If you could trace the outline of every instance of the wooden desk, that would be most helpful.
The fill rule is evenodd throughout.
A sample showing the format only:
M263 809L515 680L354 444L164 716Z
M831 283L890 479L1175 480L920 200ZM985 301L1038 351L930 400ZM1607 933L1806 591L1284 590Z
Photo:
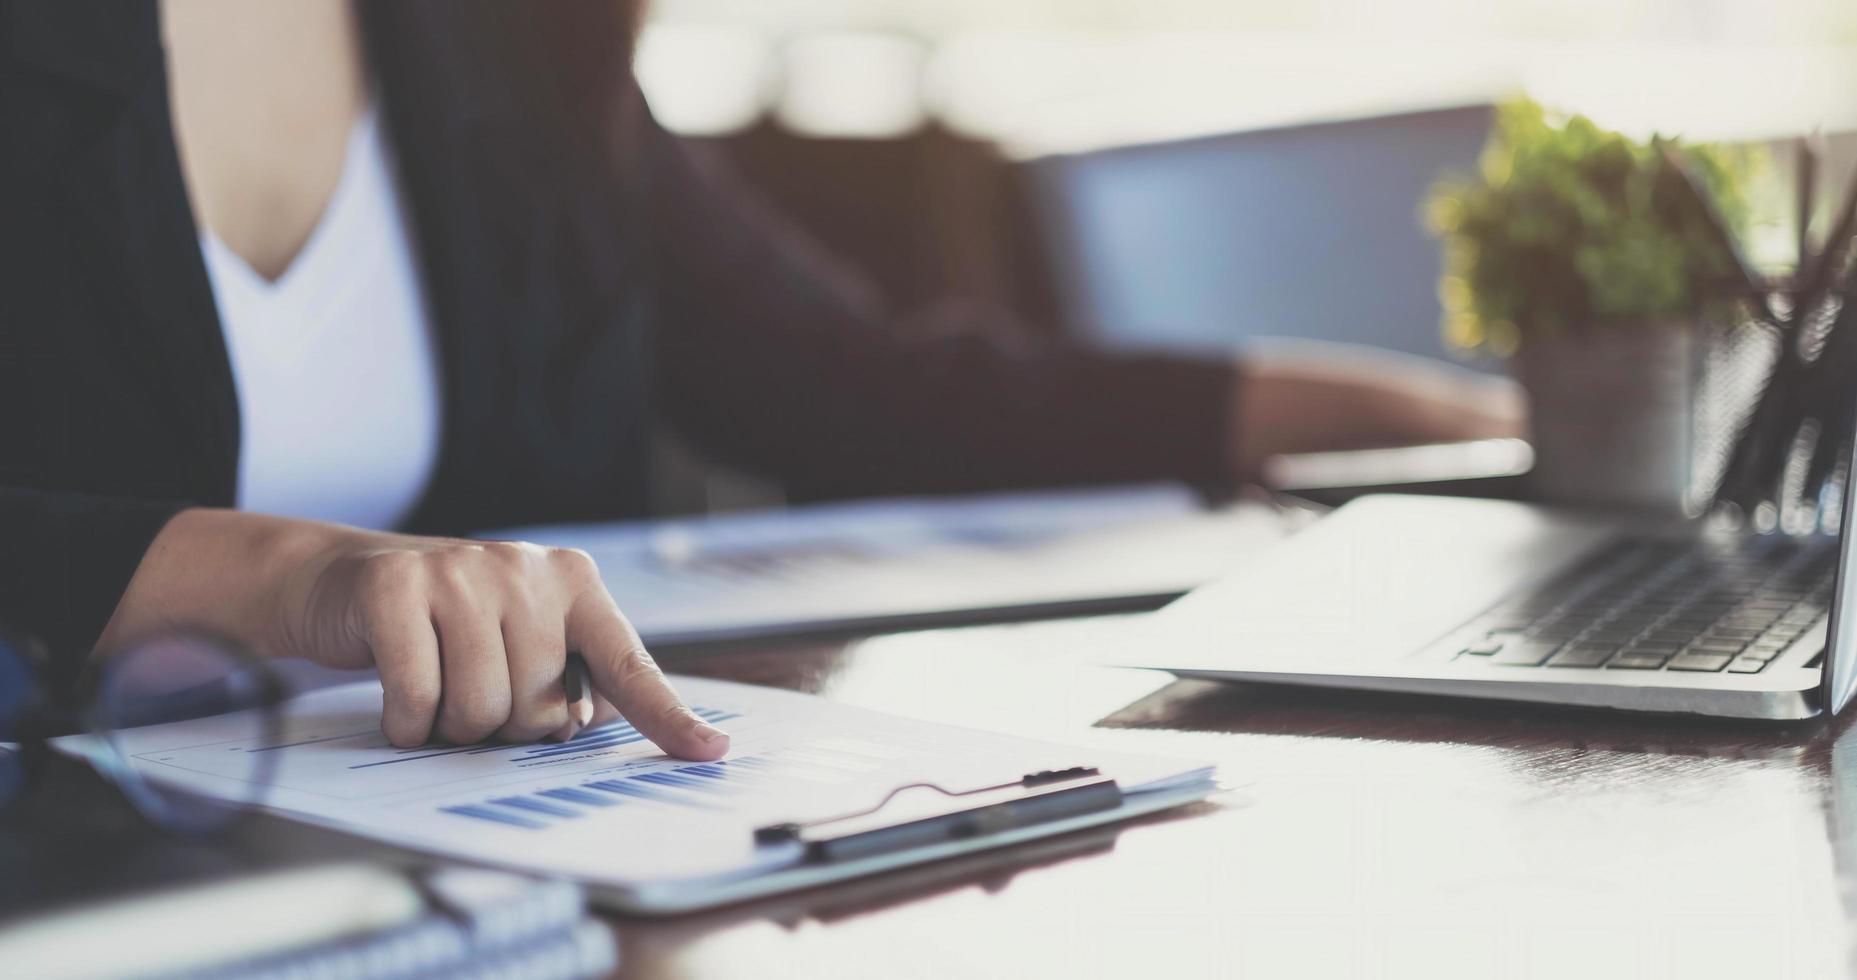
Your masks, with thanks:
M1857 737L1846 724L1770 727L1600 715L1418 698L1232 687L1082 666L1090 645L1115 636L1113 620L912 633L826 644L790 644L667 658L671 670L765 683L928 717L1216 760L1234 789L1210 803L1115 831L1083 834L996 855L685 918L617 921L626 978L1061 977L1829 977L1847 972L1851 909L1840 882L1857 863ZM290 860L369 848L328 833L267 820L231 846ZM59 867L44 855L0 875Z
M1216 760L1233 790L1209 804L1112 832L1054 842L992 866L937 868L740 908L662 922L620 921L629 977L987 976L1694 977L1830 977L1848 972L1851 910L1840 880L1857 867L1857 737L1846 724L1769 727L1580 713L1436 699L1229 686L1081 666L1071 644L1086 645L1100 624L1080 622L905 634L837 644L766 648L674 660L671 669L787 687L886 710Z

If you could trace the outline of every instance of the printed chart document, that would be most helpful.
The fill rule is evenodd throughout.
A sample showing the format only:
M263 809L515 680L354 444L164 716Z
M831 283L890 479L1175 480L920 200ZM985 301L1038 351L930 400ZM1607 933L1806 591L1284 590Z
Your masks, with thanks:
M677 687L698 714L730 731L733 750L723 761L695 763L668 758L623 721L588 730L571 742L394 748L380 733L381 687L373 680L312 692L287 703L283 736L266 744L251 741L250 726L224 716L130 730L118 737L136 769L151 778L217 798L248 799L248 789L234 782L252 771L243 753L275 753L275 769L264 805L275 812L421 850L583 880L609 904L640 911L675 911L784 890L1120 819L1205 798L1214 788L1209 765L1062 745L890 716L801 694L707 679L676 678ZM877 807L897 788L927 782L952 792L992 786L1035 772L1091 766L1117 781L1125 795L1119 808L1009 833L840 865L804 865L799 844L756 845L756 827L839 817ZM57 744L81 756L95 751L94 736L72 736Z
M1172 484L941 498L908 498L809 506L683 520L516 528L483 535L586 550L596 559L607 586L646 641L658 644L953 619L973 619L1006 612L1059 611L1163 601L1210 581L1286 533L1282 519L1258 504L1207 511L1188 487Z

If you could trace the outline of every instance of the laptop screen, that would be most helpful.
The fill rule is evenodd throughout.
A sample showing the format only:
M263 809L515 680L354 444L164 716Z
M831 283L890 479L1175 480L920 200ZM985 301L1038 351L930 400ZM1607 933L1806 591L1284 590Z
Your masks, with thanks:
M1238 133L1048 157L1030 162L1026 171L1048 243L1063 317L1072 333L1107 346L1222 354L1258 336L1364 343L1455 362L1439 330L1440 247L1422 225L1420 204L1441 175L1474 173L1491 124L1490 106L1472 106Z

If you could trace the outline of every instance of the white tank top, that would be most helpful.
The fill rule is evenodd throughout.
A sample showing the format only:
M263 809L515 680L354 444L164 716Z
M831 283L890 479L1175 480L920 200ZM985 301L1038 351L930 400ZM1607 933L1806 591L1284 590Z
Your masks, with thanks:
M208 230L202 232L202 247L234 373L241 411L238 506L244 510L380 529L396 527L422 497L438 457L442 411L437 368L412 244L379 122L372 108L353 127L337 188L309 239L280 279L268 281Z

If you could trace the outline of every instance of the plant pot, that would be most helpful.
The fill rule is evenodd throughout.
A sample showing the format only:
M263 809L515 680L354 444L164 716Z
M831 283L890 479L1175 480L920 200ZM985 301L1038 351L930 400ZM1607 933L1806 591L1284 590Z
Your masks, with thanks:
M1698 406L1705 362L1703 331L1693 323L1677 321L1608 324L1525 339L1515 359L1515 373L1529 396L1535 461L1529 480L1531 496L1544 503L1674 514L1696 513L1705 491L1698 488Z

